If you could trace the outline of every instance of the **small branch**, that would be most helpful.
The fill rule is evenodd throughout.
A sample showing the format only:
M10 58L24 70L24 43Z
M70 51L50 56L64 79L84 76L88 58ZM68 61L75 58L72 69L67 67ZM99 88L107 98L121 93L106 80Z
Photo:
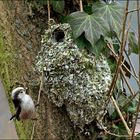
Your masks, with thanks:
M135 94L128 81L125 76L124 72L123 71L121 67L121 73L124 80L128 88L132 95L136 95Z
M30 140L33 140L34 133L35 127L35 121L33 124L31 137Z
M138 117L138 115L140 107L140 100L137 107L137 109L134 122L132 132L132 139L134 140L135 134L135 130Z
M138 85L140 85L140 83L136 76L128 69L122 61L121 60L121 65L123 65L126 70L131 74L136 81L137 81ZM114 56L117 62L118 62L118 58L119 59L117 55L114 51L111 46L112 45L108 43L107 46L110 50Z
M122 122L123 121L119 118L119 119L111 121L114 123ZM125 121L127 118L127 116L124 116Z
M129 136L127 135L120 135L113 133L110 132L105 129L104 130L107 134L117 137L122 138L126 137L124 138L129 138Z
M113 96L111 96L111 99L120 117L127 131L129 136L131 137L131 132L122 114Z
M50 27L50 0L48 0L47 3L48 15L48 24Z
M135 76L135 77L139 77L137 75L137 73L134 67L132 62L127 53L125 49L124 51L126 56L129 62ZM127 34L127 38L128 36L128 32L131 26L131 19L132 15L131 13L128 23L129 23L128 25ZM122 42L120 40L117 36L117 40L119 41L120 44ZM127 40L126 38L125 44L126 46ZM117 56L117 55L116 54L116 56ZM132 76L133 76L133 75L132 74ZM137 81L137 80L136 79L136 81Z
M38 94L37 103L38 105L40 101L41 92L43 91L43 83L44 75L44 71L42 69L42 74L40 78L40 85ZM34 133L36 124L34 121L32 129L31 140L33 140ZM38 107L36 110L37 113L38 109Z
M132 103L132 101L136 96L139 92L136 93L128 100L124 103L123 107L126 107L131 101Z
M129 62L135 76L135 77L139 77L138 76L136 72L135 68L133 64L126 51L125 49L125 54Z
M126 84L132 95L136 95L135 94L128 81L126 78L122 68L120 68L120 71L123 77L123 79L124 79ZM117 61L118 61L118 57L115 53L110 46L112 44L109 44L107 45L110 50L113 54L116 60ZM129 70L122 61L121 64L125 67L127 71L131 73L130 74L138 81L138 80L131 72L132 71L129 71Z
M138 9L137 13L138 25L138 45L139 59L139 83L140 81L140 14ZM137 121L140 108L140 92L139 95L139 102L137 108L136 114L133 126L132 135L132 139L134 139L135 135L135 130ZM137 10L139 7L139 0L137 0ZM140 84L139 86L139 92L140 90Z
M140 6L139 8L128 11L127 13L130 13L135 12L140 10Z
M128 9L129 1L127 0L126 5L125 14L123 22L122 34L121 43L121 50L119 55L119 59L118 60L117 65L113 79L109 90L108 95L111 96L115 87L116 82L119 74L120 69L119 68L121 64L123 53L123 52L125 48L124 43L125 39L124 41L125 37L125 30L127 18L128 12L127 14Z
M82 0L80 0L79 3L80 7L80 11L83 12L83 5Z
M44 75L44 71L42 69L42 74L40 78L40 85L38 97L37 103L38 105L40 101L40 97L42 90L43 92L43 85Z

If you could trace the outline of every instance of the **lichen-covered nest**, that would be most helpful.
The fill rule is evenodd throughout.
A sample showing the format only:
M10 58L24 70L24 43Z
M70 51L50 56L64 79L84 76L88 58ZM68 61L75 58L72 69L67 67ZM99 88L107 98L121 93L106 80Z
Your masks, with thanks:
M100 125L102 123L102 119L104 116L106 111L105 106L105 102L107 98L107 92L109 88L111 81L111 73L110 68L105 57L106 56L101 55L98 59L93 54L89 54L87 51L79 49L77 45L76 45L71 37L71 29L69 24L59 24L55 25L52 25L50 29L46 30L45 34L42 37L42 47L40 52L37 58L36 69L41 72L43 67L45 73L45 77L44 82L47 94L50 99L56 106L60 107L64 104L71 120L73 123L81 128L83 128L85 124L89 124L93 121L97 121Z

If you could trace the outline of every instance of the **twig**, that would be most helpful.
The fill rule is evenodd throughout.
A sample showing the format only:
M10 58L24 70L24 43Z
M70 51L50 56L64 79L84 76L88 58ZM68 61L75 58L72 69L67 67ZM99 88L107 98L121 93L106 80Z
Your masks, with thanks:
M122 122L123 121L119 118L119 119L111 121L114 123ZM124 117L125 121L127 119L127 115L125 115Z
M47 3L48 15L48 24L50 27L50 0L48 0Z
M138 77L134 66L131 60L126 52L126 51L125 49L125 54L129 62L135 76L136 77Z
M120 66L120 71L128 87L128 88L133 96L134 94L135 96L135 94L128 81L125 76L123 71L121 67ZM118 56L117 56L112 48L111 46L110 48L111 44L107 44L107 46L110 50L114 56L117 62L118 60ZM121 63L125 68L134 78L137 82L139 84L140 84L139 81L131 72L125 65L121 60Z
M132 103L132 101L136 96L139 92L136 93L128 100L124 103L123 107L126 107L131 101Z
M140 14L138 9L137 13L138 23L138 45L139 59L139 82L140 80ZM134 139L135 135L135 130L138 117L138 115L140 107L140 92L139 94L139 102L137 108L136 114L133 126L132 133L132 139ZM137 10L139 7L139 0L137 0ZM140 84L139 86L139 91L140 89Z
M140 80L138 80L134 79L137 81L138 86L140 86ZM137 75L134 68L132 65L132 69L134 70L134 75ZM126 35L125 46L126 44L128 33L128 29L127 31L127 37ZM130 27L130 22L129 25ZM129 58L129 57L128 56L128 58ZM137 76L137 77L138 77L139 76Z
M80 0L80 4L79 2L80 7L80 11L83 12L83 7L82 0Z
M40 100L41 93L43 89L43 85L44 73L42 69L42 74L40 78L40 83L39 92L38 93L37 104L39 104ZM33 139L35 128L36 123L34 121L33 125L31 137L31 140L33 140ZM38 107L36 110L37 113L38 109Z
M121 137L129 138L129 135L120 135L113 133L110 132L105 129L103 129L106 133L113 136L123 138Z
M122 114L113 96L111 96L111 99L120 117L127 131L129 136L131 137L131 132Z
M136 111L135 119L133 124L133 129L132 129L132 138L134 140L134 137L135 137L135 128L136 128L137 119L138 119L139 108L140 109L140 101L139 102L137 107L137 111ZM140 99L139 99L140 100Z
M135 12L140 10L140 6L139 8L128 11L127 13L130 13Z
M40 96L43 89L43 85L44 75L44 71L42 69L42 74L40 78L40 85L38 97L37 104L39 104L40 100Z
M137 77L138 77L135 69L132 62L127 53L125 49L124 51L126 56L127 57L131 67L136 78ZM128 37L128 32L130 28L131 21L132 13L129 18L129 22L127 23L129 23L127 31L127 35ZM117 36L117 40L119 41L120 44L122 42L120 40ZM126 46L127 40L126 38L125 44Z
M140 83L136 76L128 69L122 61L121 60L121 65L123 65L126 70L131 74L136 81L137 81L138 85L140 85ZM107 46L110 50L114 56L118 63L118 59L119 59L115 52L114 51L111 46L112 45L108 43Z
M35 127L35 121L33 124L31 137L30 139L33 140L34 133Z
M123 77L123 79L124 79L126 84L132 95L136 95L135 94L128 81L125 76L124 72L123 71L121 67L121 73Z
M126 6L124 19L123 22L122 34L121 43L121 51L119 55L119 59L118 60L117 65L113 79L109 90L108 95L111 96L115 87L115 86L119 72L120 69L119 68L121 64L123 53L123 52L125 48L124 43L125 29L127 18L128 12L127 14L128 9L129 1L127 0Z

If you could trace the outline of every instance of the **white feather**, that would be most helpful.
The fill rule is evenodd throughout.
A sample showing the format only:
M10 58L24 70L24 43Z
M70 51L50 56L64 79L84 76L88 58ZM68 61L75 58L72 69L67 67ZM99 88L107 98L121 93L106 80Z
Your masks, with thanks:
M14 95L21 90L25 92L25 89L22 87L19 87L15 88L12 92L12 99L14 99Z
M26 94L26 90L22 87L19 87L15 88L12 92L12 99L14 99L16 94L19 93L17 97L17 100L18 98L21 102L20 107L21 107L21 111L19 117L21 117L19 118L23 120L27 119L31 119L34 114L35 110L35 106L33 101L31 97L30 96Z
M20 118L23 119L29 119L34 115L35 107L33 101L29 95L25 94L21 99L21 109Z

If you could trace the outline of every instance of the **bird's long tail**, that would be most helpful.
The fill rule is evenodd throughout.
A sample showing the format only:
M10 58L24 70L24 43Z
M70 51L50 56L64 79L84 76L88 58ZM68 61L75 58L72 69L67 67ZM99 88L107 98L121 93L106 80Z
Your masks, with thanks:
M9 121L9 123L13 121L15 118L16 120L16 114L12 115L12 116Z

